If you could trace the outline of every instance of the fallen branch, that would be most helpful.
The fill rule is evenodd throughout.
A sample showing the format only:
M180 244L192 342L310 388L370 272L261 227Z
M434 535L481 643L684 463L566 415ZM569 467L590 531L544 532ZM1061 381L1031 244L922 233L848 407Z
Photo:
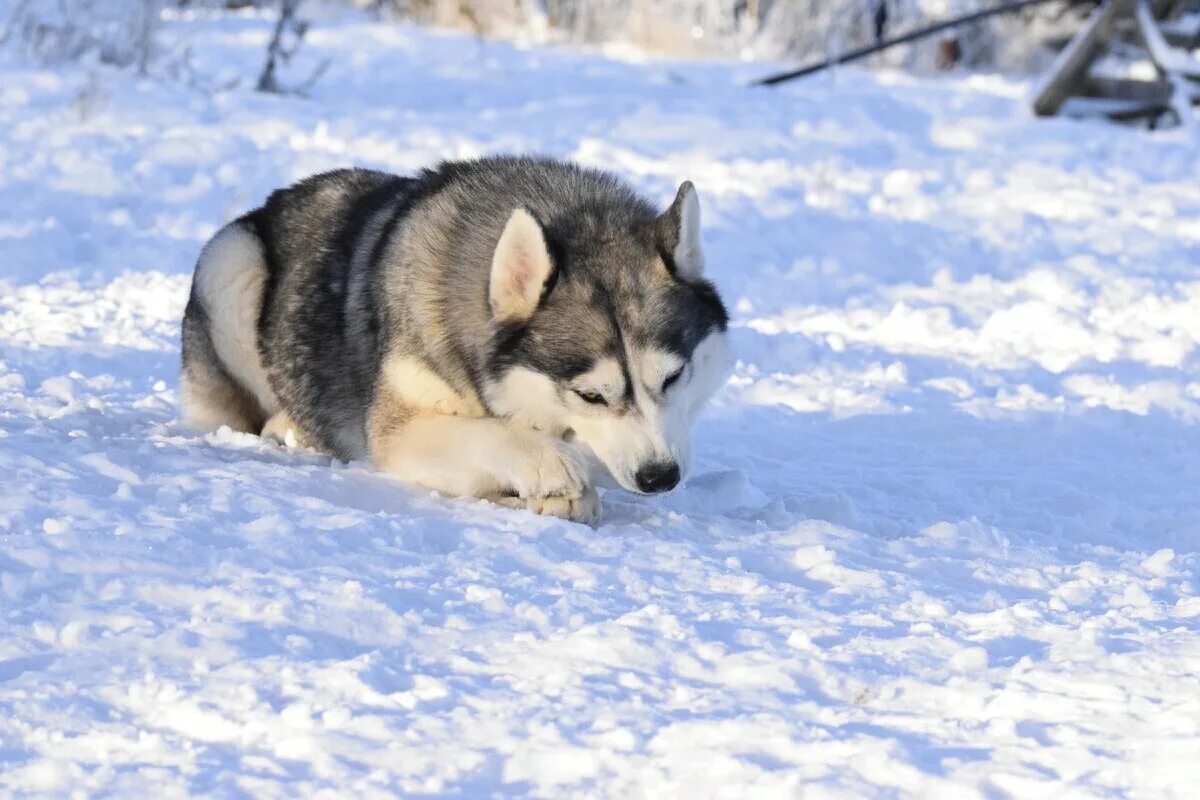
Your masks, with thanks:
M837 65L853 62L895 46L931 36L946 30L998 15L1017 12L1026 8L1059 0L1021 0L991 9L982 10L961 17L946 21L878 42L872 45L849 51L840 55L809 66L779 73L755 80L750 85L763 86L772 86L791 80L807 76Z
M1050 116L1056 114L1067 99L1077 92L1087 79L1089 67L1106 45L1117 22L1132 10L1134 0L1106 0L1105 4L1092 13L1079 33L1069 42L1034 91L1033 109L1038 116Z

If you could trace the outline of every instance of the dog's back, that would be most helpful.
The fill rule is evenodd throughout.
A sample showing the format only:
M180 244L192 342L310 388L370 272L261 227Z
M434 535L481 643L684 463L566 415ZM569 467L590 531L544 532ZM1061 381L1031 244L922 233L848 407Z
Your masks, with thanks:
M226 225L207 243L198 260L183 325L181 395L185 422L202 431L224 426L258 435L278 416L272 429L302 431L308 443L347 457L362 454L362 438L351 422L370 396L369 370L374 359L369 323L349 319L346 298L356 269L366 275L368 256L382 238L413 180L366 170L341 170L315 176L273 193L262 207ZM340 409L330 420L320 409Z

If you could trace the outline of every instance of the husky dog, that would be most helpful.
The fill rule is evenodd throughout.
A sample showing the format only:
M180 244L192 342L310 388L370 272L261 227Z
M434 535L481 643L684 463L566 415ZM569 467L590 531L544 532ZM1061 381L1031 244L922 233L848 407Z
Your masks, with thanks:
M478 497L580 521L593 521L600 511L591 467L602 465L620 487L643 495L668 491L679 483L691 460L690 430L698 411L728 376L727 313L713 285L704 279L697 193L687 181L663 214L612 175L547 158L495 157L438 165L409 178L354 168L317 175L270 195L263 206L226 225L206 244L199 258L182 326L182 408L185 421L200 431L228 427L317 449L344 460L363 459L404 481L449 495Z

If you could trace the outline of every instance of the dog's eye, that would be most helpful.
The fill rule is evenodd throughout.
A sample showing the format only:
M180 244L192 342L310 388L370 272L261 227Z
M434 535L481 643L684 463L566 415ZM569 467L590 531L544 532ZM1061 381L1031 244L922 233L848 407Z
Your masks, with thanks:
M662 385L662 392L665 392L681 378L683 372L683 368L680 369L665 379Z
M597 405L607 405L605 398L599 393L592 391L585 391L575 390L575 392L581 399L590 404Z

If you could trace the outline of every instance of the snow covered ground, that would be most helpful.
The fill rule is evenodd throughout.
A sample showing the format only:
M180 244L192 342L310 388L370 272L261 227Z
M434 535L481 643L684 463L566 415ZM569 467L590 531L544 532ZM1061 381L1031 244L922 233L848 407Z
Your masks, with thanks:
M71 68L39 69L6 55L0 100L0 795L351 797L430 794L644 797L1194 797L1200 768L1200 145L1185 135L1029 118L1022 84L982 76L929 81L846 70L773 91L742 88L763 66L619 61L570 50L520 48L346 18L316 26L308 54L335 59L308 102ZM194 436L177 422L178 324L198 247L222 221L254 205L271 189L318 170L355 163L405 172L443 157L536 149L616 170L664 204L684 177L701 188L711 271L735 313L736 373L697 432L698 474L665 500L608 492L599 529L414 492L370 471L236 435ZM269 23L250 17L172 22L164 35L192 45L201 82L256 73Z

